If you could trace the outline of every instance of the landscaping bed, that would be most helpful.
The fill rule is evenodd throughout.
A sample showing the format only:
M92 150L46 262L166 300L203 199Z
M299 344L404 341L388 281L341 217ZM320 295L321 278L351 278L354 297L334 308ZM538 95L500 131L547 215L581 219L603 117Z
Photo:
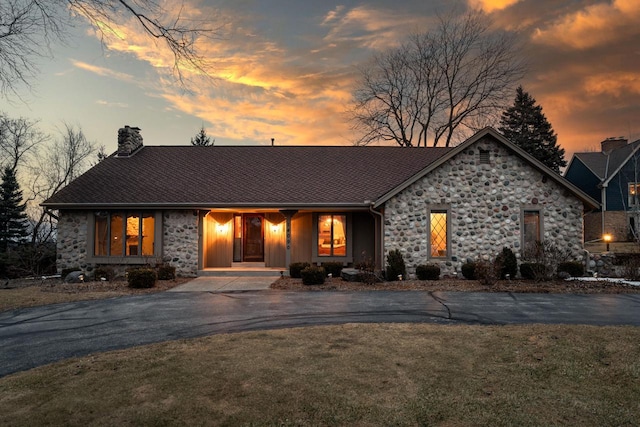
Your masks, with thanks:
M297 291L377 291L381 290L392 291L452 291L485 292L543 293L581 293L586 294L609 293L640 293L640 287L628 284L605 281L560 280L544 282L538 282L526 280L501 280L490 286L482 285L477 280L455 279L443 279L435 281L424 281L414 280L387 282L368 284L357 282L348 282L338 278L327 279L324 284L308 286L303 284L301 279L281 278L271 285L271 289Z

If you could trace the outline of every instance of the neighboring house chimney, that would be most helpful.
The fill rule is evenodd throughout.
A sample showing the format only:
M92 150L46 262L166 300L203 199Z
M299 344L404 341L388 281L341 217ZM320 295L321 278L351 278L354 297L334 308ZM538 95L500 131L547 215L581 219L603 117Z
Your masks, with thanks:
M140 128L136 127L131 127L125 124L125 127L118 130L118 150L117 155L120 157L127 157L131 155L143 146L143 139L140 133Z
M601 142L601 150L603 154L608 154L612 151L619 148L623 147L627 144L628 140L623 137L610 137Z

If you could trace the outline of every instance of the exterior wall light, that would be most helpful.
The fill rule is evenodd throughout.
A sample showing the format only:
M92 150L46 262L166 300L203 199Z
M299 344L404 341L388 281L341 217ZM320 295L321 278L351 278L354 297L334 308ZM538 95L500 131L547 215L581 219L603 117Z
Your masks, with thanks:
M612 240L612 235L610 234L604 234L603 237L604 242L605 240L606 246L606 251L609 252L610 250L610 243Z

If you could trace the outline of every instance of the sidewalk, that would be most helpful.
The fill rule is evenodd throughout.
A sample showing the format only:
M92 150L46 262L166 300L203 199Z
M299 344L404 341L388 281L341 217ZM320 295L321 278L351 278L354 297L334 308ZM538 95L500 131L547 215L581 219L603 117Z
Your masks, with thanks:
M194 278L195 279L169 290L168 292L209 292L218 293L244 291L268 290L271 283L277 280L277 277L271 276L239 276L217 277L205 277Z

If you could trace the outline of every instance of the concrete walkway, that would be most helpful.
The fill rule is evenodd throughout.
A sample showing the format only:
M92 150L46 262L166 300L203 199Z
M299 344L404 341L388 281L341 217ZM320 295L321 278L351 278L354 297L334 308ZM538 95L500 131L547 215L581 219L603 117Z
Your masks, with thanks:
M251 291L268 290L273 282L277 280L277 277L271 276L227 276L211 277L204 276L195 279L169 290L168 292L206 292L221 293L243 291Z
M0 312L0 376L68 358L151 343L241 331L334 324L353 322L425 322L441 324L490 324L497 325L538 323L640 326L640 294L598 295L536 294L399 291L343 292L295 292L268 290L239 292L171 292L59 304Z

